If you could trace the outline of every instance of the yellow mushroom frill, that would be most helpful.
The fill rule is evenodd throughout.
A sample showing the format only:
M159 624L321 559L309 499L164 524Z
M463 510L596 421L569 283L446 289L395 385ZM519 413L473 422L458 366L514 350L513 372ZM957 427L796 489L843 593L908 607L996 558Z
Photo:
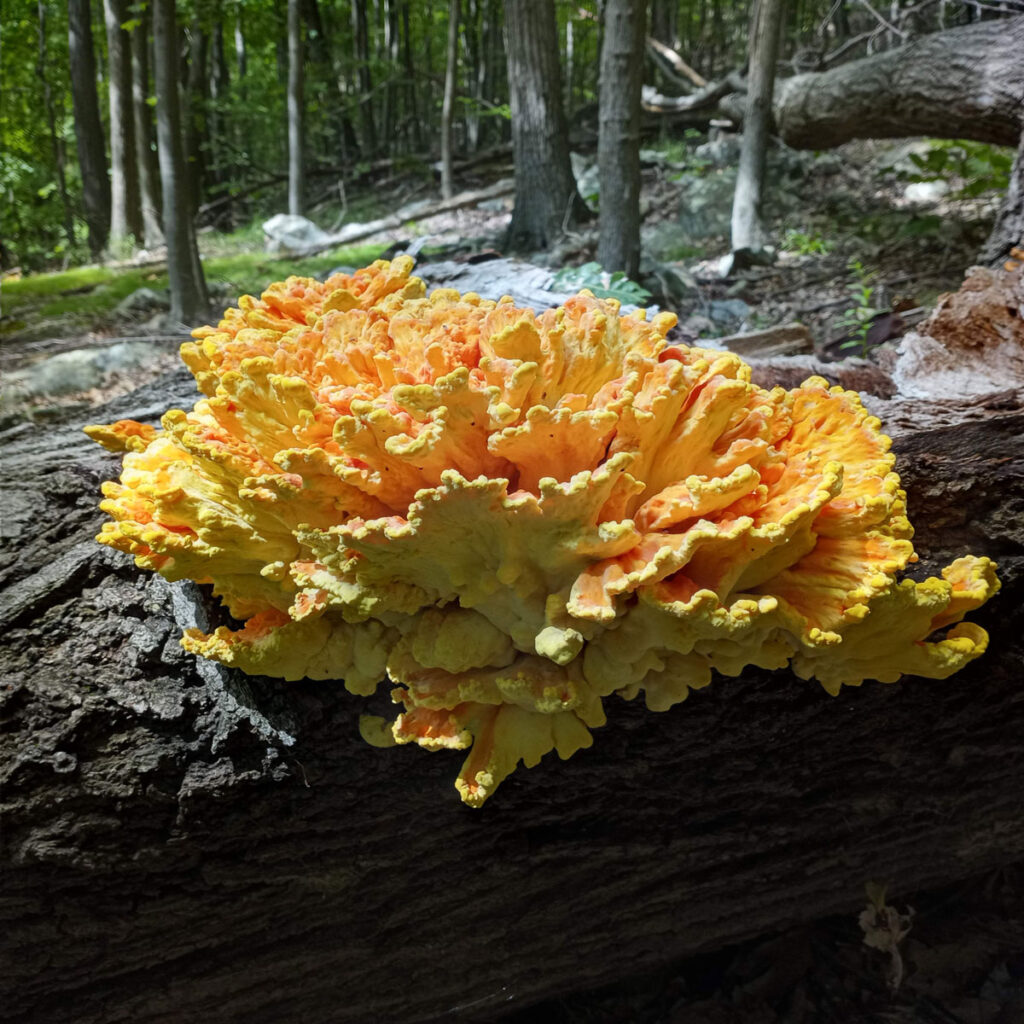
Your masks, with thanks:
M405 258L320 282L293 277L228 311L218 327L199 329L181 351L204 396L190 412L168 411L159 430L127 420L87 432L125 457L120 483L105 483L102 507L112 518L98 538L168 578L208 584L245 628L186 633L186 649L244 671L285 678L340 679L352 693L367 695L387 676L402 710L394 724L366 716L362 734L372 742L470 750L456 784L465 802L479 806L520 761L533 766L551 749L564 758L591 743L591 729L604 723L604 697L644 695L650 709L664 710L710 682L712 670L735 677L749 664L817 679L831 694L869 678L893 682L903 673L943 679L985 651L986 633L960 620L999 587L988 558L960 557L936 579L897 582L915 555L889 442L855 396L814 377L793 391L760 389L736 354L670 344L674 316L619 315L618 305L585 292L543 315L443 289L426 295Z

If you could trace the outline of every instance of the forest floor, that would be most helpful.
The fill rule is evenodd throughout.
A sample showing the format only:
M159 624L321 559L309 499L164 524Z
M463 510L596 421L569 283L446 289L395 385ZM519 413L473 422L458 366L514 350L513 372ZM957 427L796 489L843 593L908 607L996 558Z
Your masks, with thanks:
M885 143L857 142L820 155L777 148L770 153L766 207L767 241L777 252L775 263L723 275L737 153L735 136L709 141L694 137L659 142L643 150L643 261L639 280L655 304L678 313L684 338L693 341L798 322L809 328L808 344L825 359L864 352L918 323L942 292L956 290L983 243L1000 193L981 187L997 172L982 159L938 142ZM7 381L0 424L62 417L142 384L173 366L185 328L168 323L165 269L157 252L118 262L2 281L0 369ZM310 216L326 228L370 220L417 200L425 211L410 218L399 231L381 232L355 245L304 258L264 252L261 216L229 234L204 229L200 243L214 310L233 305L241 293L259 293L265 284L293 273L320 277L338 267L353 268L411 247L424 259L470 260L500 248L512 197L492 198L471 207L430 217L422 175L411 172L382 187L370 185L343 210L330 200L313 207ZM596 248L596 222L569 236L555 252L525 254L525 259L557 270L592 262ZM512 174L506 151L490 162L476 162L457 184L468 190L482 189ZM583 195L593 202L596 185L592 158L582 158L576 167ZM584 267L563 291L586 285L597 290L603 281Z
M766 215L775 263L724 275L736 145L726 137L711 143L690 139L651 146L643 155L644 260L639 281L659 306L678 312L683 333L691 339L720 337L797 321L807 326L812 350L825 359L865 353L922 320L941 293L957 289L985 239L999 192L984 189L986 168L961 158L933 160L936 143L855 143L822 155L773 150ZM889 951L868 946L856 915L834 918L688 960L600 990L564 994L511 1020L573 1024L1024 1024L1024 864L936 892L890 895L900 912L915 911L910 931ZM145 383L174 366L185 328L166 322L166 274L158 260L148 259L3 281L0 364L6 383L0 428L21 420L65 419ZM216 308L291 273L321 276L338 267L353 268L414 246L425 259L469 259L500 247L511 198L404 224L403 230L367 238L361 245L300 260L264 253L259 218L246 231L201 234L204 263ZM596 228L569 237L556 253L526 254L526 260L557 269L594 260ZM394 182L348 213L370 220L422 193L422 177ZM477 166L459 184L479 189L510 173L506 156ZM323 227L335 226L340 211L326 204L310 213ZM18 388L34 372L35 390ZM593 173L583 166L581 192ZM923 173L939 163L942 176Z

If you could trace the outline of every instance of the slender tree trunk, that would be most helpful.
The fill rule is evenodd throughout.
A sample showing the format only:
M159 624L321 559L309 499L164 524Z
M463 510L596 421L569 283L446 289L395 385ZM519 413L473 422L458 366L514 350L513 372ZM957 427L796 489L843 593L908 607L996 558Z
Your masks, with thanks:
M287 19L288 61L288 91L287 96L289 171L288 192L288 212L293 215L302 215L304 211L305 167L303 154L304 116L304 80L302 26L299 6L301 0L288 0Z
M412 51L412 38L410 20L410 0L401 0L402 50L402 58L406 83L406 96L409 116L412 124L412 147L415 152L420 152L423 148L422 127L420 123L418 92L415 79L416 69Z
M151 249L164 243L161 219L159 171L153 139L152 111L148 103L149 91L149 32L150 18L148 9L142 9L138 15L140 23L134 27L130 34L132 73L132 107L142 222L142 240L145 248Z
M192 216L196 213L202 201L205 174L205 154L208 144L205 104L207 97L208 36L197 17L193 21L188 34L188 62L185 83L184 126L185 154L187 179L187 200Z
M505 0L505 30L516 183L515 203L506 243L511 250L526 250L550 247L567 229L590 217L579 195L571 168L567 127L561 97L557 26L553 0Z
M452 126L458 54L458 29L460 0L449 0L449 12L446 57L446 67L440 131L441 171L441 189L443 198L448 199L453 196L452 167Z
M93 46L90 5L89 0L69 0L68 9L70 76L78 157L83 186L83 207L89 234L89 247L94 257L98 258L106 246L110 227L111 195L106 163L104 139L96 87L96 67Z
M47 69L48 62L46 40L46 6L44 0L38 0L37 8L38 24L38 53L37 74L41 82L57 182L63 213L63 225L69 254L75 245L74 233L73 212L66 179L66 152L64 142L57 130L55 110Z
M167 247L167 260L171 297L171 317L187 324L201 322L209 314L209 300L199 258L185 176L185 164L181 135L177 40L174 0L152 0L159 160L163 194L164 231Z
M373 86L369 60L369 41L366 5L366 0L352 0L351 10L355 61L356 59L359 95L358 99L363 139L364 156L371 157L377 152L378 147L372 95Z
M309 60L321 68L325 77L329 78L334 85L335 95L328 103L334 140L340 162L345 165L348 161L350 151L358 149L358 141L347 111L349 100L344 87L344 76L340 73L330 41L327 28L321 15L318 0L303 0L300 14L306 24L309 56Z
M604 11L604 33L600 65L599 106L600 111L598 153L600 200L598 260L607 271L622 271L635 278L639 269L640 245L640 187L639 136L641 88L644 65L645 29L645 0L606 0Z
M398 16L395 0L382 0L383 51L386 58L389 70L384 92L384 101L381 121L383 137L387 141L388 151L393 152L397 141L398 107L398 90L396 80L400 67L398 45Z
M243 30L242 15L241 8L237 11L234 32L234 44L237 76L240 82L246 78L247 66L247 53Z
M225 48L223 22L218 20L213 29L210 45L209 103L207 115L210 145L209 164L209 181L219 187L232 182L234 173L230 154L226 150L224 144L229 122L224 108L229 96L230 75ZM230 207L227 212L230 218Z
M465 128L465 148L468 153L476 153L479 147L481 119L481 74L483 67L481 39L480 35L481 17L481 0L467 0L465 14L462 23L461 33L465 57L463 63L465 74L465 91L471 102L462 120Z
M784 0L758 0L749 50L750 65L745 119L733 206L731 231L733 252L760 250L762 243L761 210L766 157L772 113L772 100Z
M143 233L139 210L138 187L131 102L132 86L130 44L125 31L121 26L127 21L128 11L126 0L103 0L107 46L110 141L111 224L110 239L113 244L124 243L132 234L140 238Z

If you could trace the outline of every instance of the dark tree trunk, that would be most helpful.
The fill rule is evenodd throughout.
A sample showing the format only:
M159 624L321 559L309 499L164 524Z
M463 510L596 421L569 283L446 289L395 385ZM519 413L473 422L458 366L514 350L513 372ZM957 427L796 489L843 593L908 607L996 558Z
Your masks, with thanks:
M749 68L746 108L732 214L731 243L733 253L755 252L761 249L763 238L761 211L776 65L785 0L757 0L749 48Z
M453 194L452 163L452 129L458 57L458 37L460 0L449 0L449 11L446 53L446 65L440 129L441 187L442 197L449 200Z
M604 8L604 31L600 68L598 163L600 199L598 261L607 271L623 271L632 278L638 274L640 254L640 101L644 63L646 0L606 0Z
M137 15L141 23L134 27L130 35L132 71L132 110L143 229L142 239L145 247L151 249L163 243L161 215L159 171L153 137L152 112L148 102L149 92L149 12L146 8Z
M206 120L208 45L208 36L197 17L193 21L188 33L188 61L185 81L183 115L186 181L187 189L185 193L191 214L195 215L202 201L206 171L206 153L208 149L208 136Z
M416 79L416 68L412 50L412 37L410 21L410 0L401 0L402 58L406 83L406 91L407 111L412 121L411 137L413 151L420 152L423 148L423 138L419 112L420 104Z
M305 165L303 149L304 133L304 78L302 24L300 12L300 0L288 0L287 16L288 68L287 112L288 120L288 212L293 215L304 214Z
M366 5L366 0L352 0L351 11L354 49L359 93L358 97L364 156L370 158L376 154L378 147L373 99L373 84L370 66L369 39Z
M1022 124L1021 136L1011 170L1007 191L997 213L996 218L981 256L982 261L991 265L996 265L1009 257L1013 247L1024 247L1024 124Z
M54 165L63 215L63 224L69 255L73 252L75 243L74 232L73 212L66 179L66 149L63 138L57 129L55 109L49 78L46 38L46 6L44 0L39 0L37 5L38 51L37 74L42 85L43 103L46 113Z
M127 32L121 27L128 19L126 0L103 0L104 18L107 44L109 111L110 119L111 213L110 238L112 242L124 244L131 235L141 239L143 233L139 201L138 174L136 166L133 119L131 106L132 88L132 75L130 41Z
M153 0L154 70L157 101L157 124L159 163L162 187L164 232L167 248L167 262L171 296L171 317L177 321L188 324L199 323L209 315L209 303L203 271L199 260L187 183L181 133L181 115L179 99L178 58L174 0Z
M548 248L568 229L589 218L588 211L578 193L570 162L567 127L561 97L557 28L553 0L505 0L505 31L516 184L515 203L506 243L512 251Z
M119 465L73 427L25 426L0 437L3 448L0 631L4 652L3 864L8 897L0 906L5 1024L67 1020L95 1024L246 1020L253 1024L447 1021L490 1022L556 993L605 984L684 956L836 913L852 916L862 907L865 879L885 879L900 898L1019 861L1024 855L1020 786L1024 731L1019 668L1024 661L1024 408L1020 390L965 398L906 398L881 370L794 358L754 368L762 385L822 372L865 393L892 436L925 571L969 550L998 558L1004 590L973 618L992 633L988 654L951 679L863 685L834 698L782 671L718 680L667 713L650 714L638 703L608 702L609 724L596 732L593 749L516 773L480 812L461 806L451 782L461 756L412 749L374 750L357 737L361 703L332 682L291 684L239 674L185 655L177 642L182 628L208 625L211 608L199 587L167 583L96 543L98 487ZM91 423L129 417L153 422L168 407L188 407L197 395L183 371L90 414ZM157 39L166 43L165 0L156 0ZM1008 324L1005 298L992 311Z
M1024 16L998 19L919 37L903 47L821 72L795 76L778 82L774 103L774 117L779 135L786 144L798 148L823 149L857 138L883 138L921 135L963 139L1017 146L1024 118Z
M89 247L94 257L99 257L106 245L110 228L111 194L107 170L105 148L96 87L96 67L93 47L90 6L89 0L69 0L68 9L70 75L77 149L82 182L84 215L89 231Z

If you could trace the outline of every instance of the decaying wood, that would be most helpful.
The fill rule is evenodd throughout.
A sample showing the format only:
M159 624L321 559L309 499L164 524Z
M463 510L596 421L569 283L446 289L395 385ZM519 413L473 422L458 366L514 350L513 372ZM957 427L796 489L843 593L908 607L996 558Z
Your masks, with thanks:
M813 340L809 327L800 323L787 323L760 330L730 335L716 339L717 343L745 358L754 357L762 359L775 356L809 353L813 350Z
M913 136L972 139L977 141L1016 146L1020 136L1024 106L1024 16L988 21L919 37L904 46L822 71L795 76L779 81L774 104L775 125L784 143L795 148L824 149L858 138L895 138Z
M184 655L176 640L184 627L214 622L218 613L200 587L171 584L94 544L99 483L117 472L117 460L86 440L76 424L61 428L26 426L4 436L2 579L5 899L0 904L4 1017L10 1024L73 1020L78 1024L229 1020L331 1022L491 1021L560 991L607 982L691 953L839 911L855 919L866 879L886 879L895 895L958 879L1024 858L1019 771L1024 758L1024 389L942 399L901 397L884 371L859 362L822 366L799 355L760 364L764 384L819 371L866 394L893 437L925 572L969 551L998 558L1004 590L973 618L991 631L991 648L983 658L947 682L907 679L896 685L867 684L834 698L782 671L718 680L666 714L612 699L592 749L515 774L480 812L461 806L452 785L459 755L369 748L357 734L363 704L333 683L290 684L238 674ZM155 418L168 407L191 405L195 389L183 371L94 412L93 419Z
M857 138L896 138L914 136L967 139L1016 147L1020 138L1024 106L1024 15L988 21L921 36L898 48L816 72L795 75L777 82L773 106L774 122L780 138L793 149L828 149ZM743 102L733 94L743 92L745 82L737 71L686 96L668 97L647 86L644 91L645 110L664 113L720 110L739 122L743 115Z

